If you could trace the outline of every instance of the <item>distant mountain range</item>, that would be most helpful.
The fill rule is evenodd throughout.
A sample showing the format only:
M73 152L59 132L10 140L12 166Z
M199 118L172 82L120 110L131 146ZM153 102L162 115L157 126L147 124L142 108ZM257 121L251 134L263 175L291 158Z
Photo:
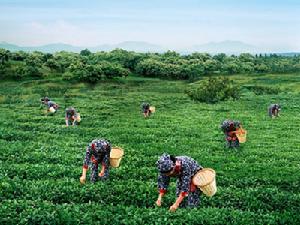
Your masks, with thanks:
M164 49L160 46L145 42L131 41L126 41L128 42L124 42L112 45L106 44L93 47L79 46L75 46L67 44L59 43L50 44L39 46L35 46L25 47L12 44L5 42L0 42L0 48L3 48L12 51L24 51L29 52L38 51L52 53L60 51L79 52L84 49L88 49L93 52L102 51L110 51L114 49L118 48L130 51L141 52L163 52L167 50L165 49Z
M242 53L254 53L261 52L262 50L252 45L247 44L239 41L224 41L222 42L212 42L200 45L194 45L187 49L187 52L206 52L214 54L219 53L235 54Z
M116 44L108 44L100 45L93 47L79 46L75 46L67 44L59 43L50 44L39 46L32 46L28 47L20 46L12 44L5 42L0 42L0 47L12 51L20 51L20 50L28 52L38 51L52 53L60 51L77 52L77 53L84 49L88 49L93 52L102 51L110 51L114 49L118 48L130 51L141 52L156 52L160 53L165 52L169 49L158 45L153 44L145 42L137 41L127 41ZM225 41L221 42L212 42L200 45L195 45L188 47L184 49L170 49L183 54L188 54L194 52L206 52L212 54L223 53L228 54L253 53L270 53L272 52L238 41ZM279 53L275 53L277 54L289 56L300 55L300 53L296 52L287 52Z

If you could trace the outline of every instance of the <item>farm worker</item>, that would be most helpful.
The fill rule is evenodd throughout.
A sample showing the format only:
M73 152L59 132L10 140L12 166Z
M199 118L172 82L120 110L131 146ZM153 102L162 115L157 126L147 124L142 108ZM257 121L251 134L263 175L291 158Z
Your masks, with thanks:
M142 108L142 112L143 112L145 118L150 116L151 112L150 108L150 104L145 102L143 102L141 108Z
M43 105L47 105L46 101L47 102L51 100L47 97L43 97L42 99L41 97L41 102Z
M47 105L47 111L50 112L51 112L51 108L50 110L51 106L55 111L53 112L56 112L57 108L58 110L59 105L52 101L47 97L43 98L41 100L43 104Z
M241 125L239 121L227 120L226 120L221 124L221 128L225 135L227 146L228 147L235 147L235 148L239 147L239 141L236 135L236 133L237 129L241 128Z
M91 175L91 182L95 182L100 179L104 180L108 178L109 174L109 161L111 149L111 145L108 141L103 139L98 139L100 140L94 140L90 143L86 149L86 153L85 158L83 164L82 176L80 177L80 181L81 183L85 183L86 177L86 173L88 169L90 163L91 161L91 166L92 170ZM99 163L101 166L101 170L98 174L98 167Z
M78 115L75 109L76 108L70 107L66 109L65 112L65 116L66 126L68 126L72 124L74 126L76 123L77 125L77 119Z
M272 118L278 117L279 115L280 109L281 111L281 106L278 104L271 104L268 109L269 116Z
M192 178L202 167L193 159L187 156L179 156L175 157L171 155L164 153L157 162L157 167L159 172L158 177L158 185L159 193L156 205L160 207L162 203L162 197L166 194L167 190L171 177L177 177L176 188L176 194L177 198L174 204L170 207L169 211L175 211L179 207L185 207L187 206L193 208L198 206L200 202L200 195L201 191L192 183Z

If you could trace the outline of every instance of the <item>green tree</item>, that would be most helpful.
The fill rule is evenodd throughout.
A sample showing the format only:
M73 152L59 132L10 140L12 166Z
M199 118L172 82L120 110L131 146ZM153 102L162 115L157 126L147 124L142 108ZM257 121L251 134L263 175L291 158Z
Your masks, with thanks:
M89 56L93 53L89 50L87 49L83 49L85 50L81 50L80 53L81 56Z
M3 65L7 63L10 57L10 51L4 49L0 49L0 65Z
M46 66L52 70L54 70L59 71L60 69L60 65L55 59L51 58L47 60L45 64Z

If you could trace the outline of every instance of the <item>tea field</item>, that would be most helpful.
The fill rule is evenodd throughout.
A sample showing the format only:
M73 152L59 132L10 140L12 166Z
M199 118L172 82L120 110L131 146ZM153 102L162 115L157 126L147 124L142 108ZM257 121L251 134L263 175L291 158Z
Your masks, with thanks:
M21 82L0 81L0 224L300 224L300 92L300 74L291 74L279 75L272 75L232 76L241 86L258 84L267 85L278 85L284 90L277 95L256 95L243 87L241 100L224 102L211 105L192 101L183 91L190 84L180 81L170 81L132 76L113 81L107 81L94 85L79 83L69 83L56 79L19 81ZM202 166L214 168L217 173L218 193L211 198L201 196L201 206L197 209L178 209L174 214L167 211L175 199L175 179L172 183L161 208L154 206L158 194L156 184L157 174L156 161L163 152L178 155L188 155L197 160ZM109 139L114 146L121 146L126 151L120 167L111 169L110 179L106 182L90 183L88 178L85 186L79 183L86 146L91 140L102 137ZM225 118L240 120L248 133L248 141L237 150L231 150L224 147L224 137L218 126ZM76 127L65 127L64 108L72 105L81 113L82 121L81 125ZM45 116L39 100L47 95L61 106L59 110L54 116ZM276 101L282 105L281 117L272 120L267 115L267 107ZM144 100L156 107L156 113L146 120L142 115L139 107Z

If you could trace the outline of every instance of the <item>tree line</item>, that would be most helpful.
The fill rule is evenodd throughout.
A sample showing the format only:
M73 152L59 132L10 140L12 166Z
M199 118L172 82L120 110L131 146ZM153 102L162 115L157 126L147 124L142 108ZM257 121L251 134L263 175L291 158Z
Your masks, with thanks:
M173 51L168 51L164 53L139 53L118 49L108 52L99 52L93 53L86 49L78 53L67 52L63 51L52 54L39 52L36 51L31 53L21 51L13 52L4 49L0 49L0 78L19 79L29 77L34 77L41 78L49 76L61 76L64 80L69 80L89 82L96 82L103 79L110 79L116 77L127 77L131 72L141 76L150 77L156 77L168 79L196 80L202 77L200 76L219 74L223 75L230 74L248 74L271 73L291 73L300 71L300 56L285 56L273 54L258 54L254 55L247 53L243 53L239 55L227 55L223 53L212 55L205 53L194 53L187 55L182 55Z

